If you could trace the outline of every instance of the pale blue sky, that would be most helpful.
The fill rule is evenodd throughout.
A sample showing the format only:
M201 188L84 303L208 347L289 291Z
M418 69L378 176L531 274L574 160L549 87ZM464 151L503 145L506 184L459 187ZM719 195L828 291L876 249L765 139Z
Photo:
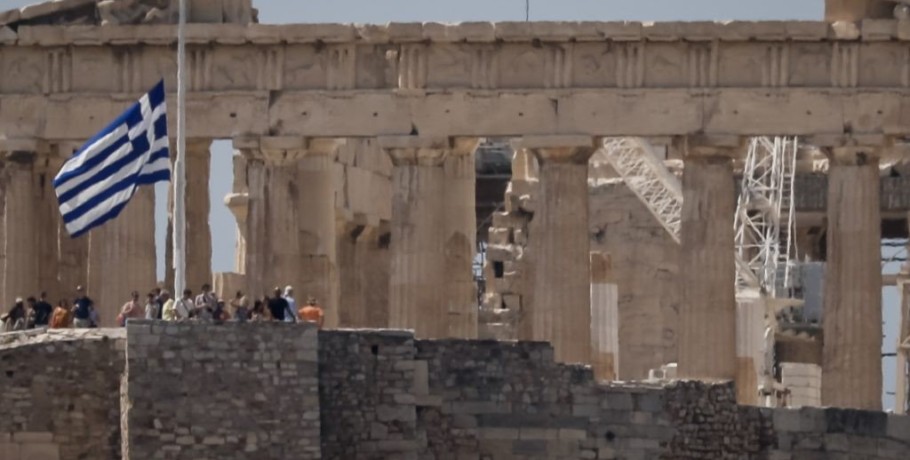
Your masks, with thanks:
M823 17L824 0L548 0L530 0L530 20L584 20L588 21L641 20L677 21L686 20L818 20ZM260 23L317 23L321 22L362 23L407 22L520 21L525 20L525 0L519 0L290 0L253 0L260 11ZM212 193L213 269L217 271L233 271L235 235L234 221L221 199L229 192L232 180L230 142L220 140L213 148L211 189ZM886 326L885 350L893 352L896 339L897 297L895 288L888 288L884 290ZM164 228L166 217L166 186L158 186L157 224L159 241L159 273L163 273ZM894 359L885 359L885 391L894 391ZM35 0L0 0L0 10L35 3ZM885 407L893 407L893 396L885 396ZM897 264L890 264L885 271L897 272Z

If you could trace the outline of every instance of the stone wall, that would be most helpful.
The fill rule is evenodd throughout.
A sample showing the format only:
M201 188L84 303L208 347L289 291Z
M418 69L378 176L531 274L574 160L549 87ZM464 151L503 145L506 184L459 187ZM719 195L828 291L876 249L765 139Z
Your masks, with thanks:
M414 458L417 451L417 426L414 391L415 352L413 335L408 332L343 331L323 331L319 333L320 381L319 389L322 418L322 459L361 459Z
M58 330L44 334L26 333L0 334L0 460L105 460L120 458L119 402L118 391L124 360L125 336L122 330Z
M250 324L203 324L139 321L128 324L127 363L123 384L122 428L124 457L132 459L270 458L320 459L320 417L319 412L317 330L313 326L278 323Z
M415 340L410 332L350 330L318 332L308 326L280 324L180 324L142 321L129 323L124 379L123 330L67 331L33 335L0 336L0 412L0 460L119 459L121 415L124 459L228 458L423 459L753 459L757 460L850 459L906 459L910 450L910 416L837 409L776 410L736 405L733 384L688 382L597 384L589 367L555 364L551 347L546 343L449 340ZM116 386L123 381L120 401Z

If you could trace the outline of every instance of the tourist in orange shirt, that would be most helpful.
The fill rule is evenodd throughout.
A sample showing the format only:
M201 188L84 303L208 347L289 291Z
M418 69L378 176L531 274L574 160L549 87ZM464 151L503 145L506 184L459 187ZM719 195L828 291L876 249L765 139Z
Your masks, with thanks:
M323 327L324 321L324 311L318 304L315 298L311 297L308 300L306 305L300 309L298 313L301 321L311 323L317 324L320 329Z
M54 309L51 320L50 328L55 329L68 328L72 327L72 311L66 300L61 300L57 307Z

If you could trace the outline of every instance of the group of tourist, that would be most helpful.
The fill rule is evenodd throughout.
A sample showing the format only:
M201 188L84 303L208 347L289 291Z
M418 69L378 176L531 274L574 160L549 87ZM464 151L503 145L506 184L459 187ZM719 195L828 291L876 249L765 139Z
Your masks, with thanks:
M185 289L181 298L173 299L169 291L157 288L148 293L143 302L138 291L131 292L129 300L123 305L116 319L118 326L125 326L129 319L144 319L174 321L213 321L262 322L266 321L307 322L316 324L321 328L324 323L324 312L315 298L310 297L304 306L298 308L292 286L287 286L283 291L276 286L272 294L251 301L249 297L238 291L233 299L227 303L213 292L210 284L204 284L200 294L194 297L190 289ZM100 326L98 314L93 301L85 294L82 286L78 286L72 306L65 300L61 300L55 308L46 301L46 293L42 292L38 298L30 297L26 299L17 298L13 307L5 314L0 317L0 333L40 328L91 328Z

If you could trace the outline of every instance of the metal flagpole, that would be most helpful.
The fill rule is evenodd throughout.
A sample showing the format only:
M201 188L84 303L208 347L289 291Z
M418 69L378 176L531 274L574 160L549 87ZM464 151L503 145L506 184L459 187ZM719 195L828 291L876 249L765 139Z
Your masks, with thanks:
M187 11L187 0L179 0L178 48L177 93L177 152L174 167L174 212L172 224L173 228L173 257L175 286L173 295L175 300L181 298L186 285L186 255L185 251L186 231L185 191L186 185L185 169L186 141L186 118L185 109L186 87L186 72L185 31Z

